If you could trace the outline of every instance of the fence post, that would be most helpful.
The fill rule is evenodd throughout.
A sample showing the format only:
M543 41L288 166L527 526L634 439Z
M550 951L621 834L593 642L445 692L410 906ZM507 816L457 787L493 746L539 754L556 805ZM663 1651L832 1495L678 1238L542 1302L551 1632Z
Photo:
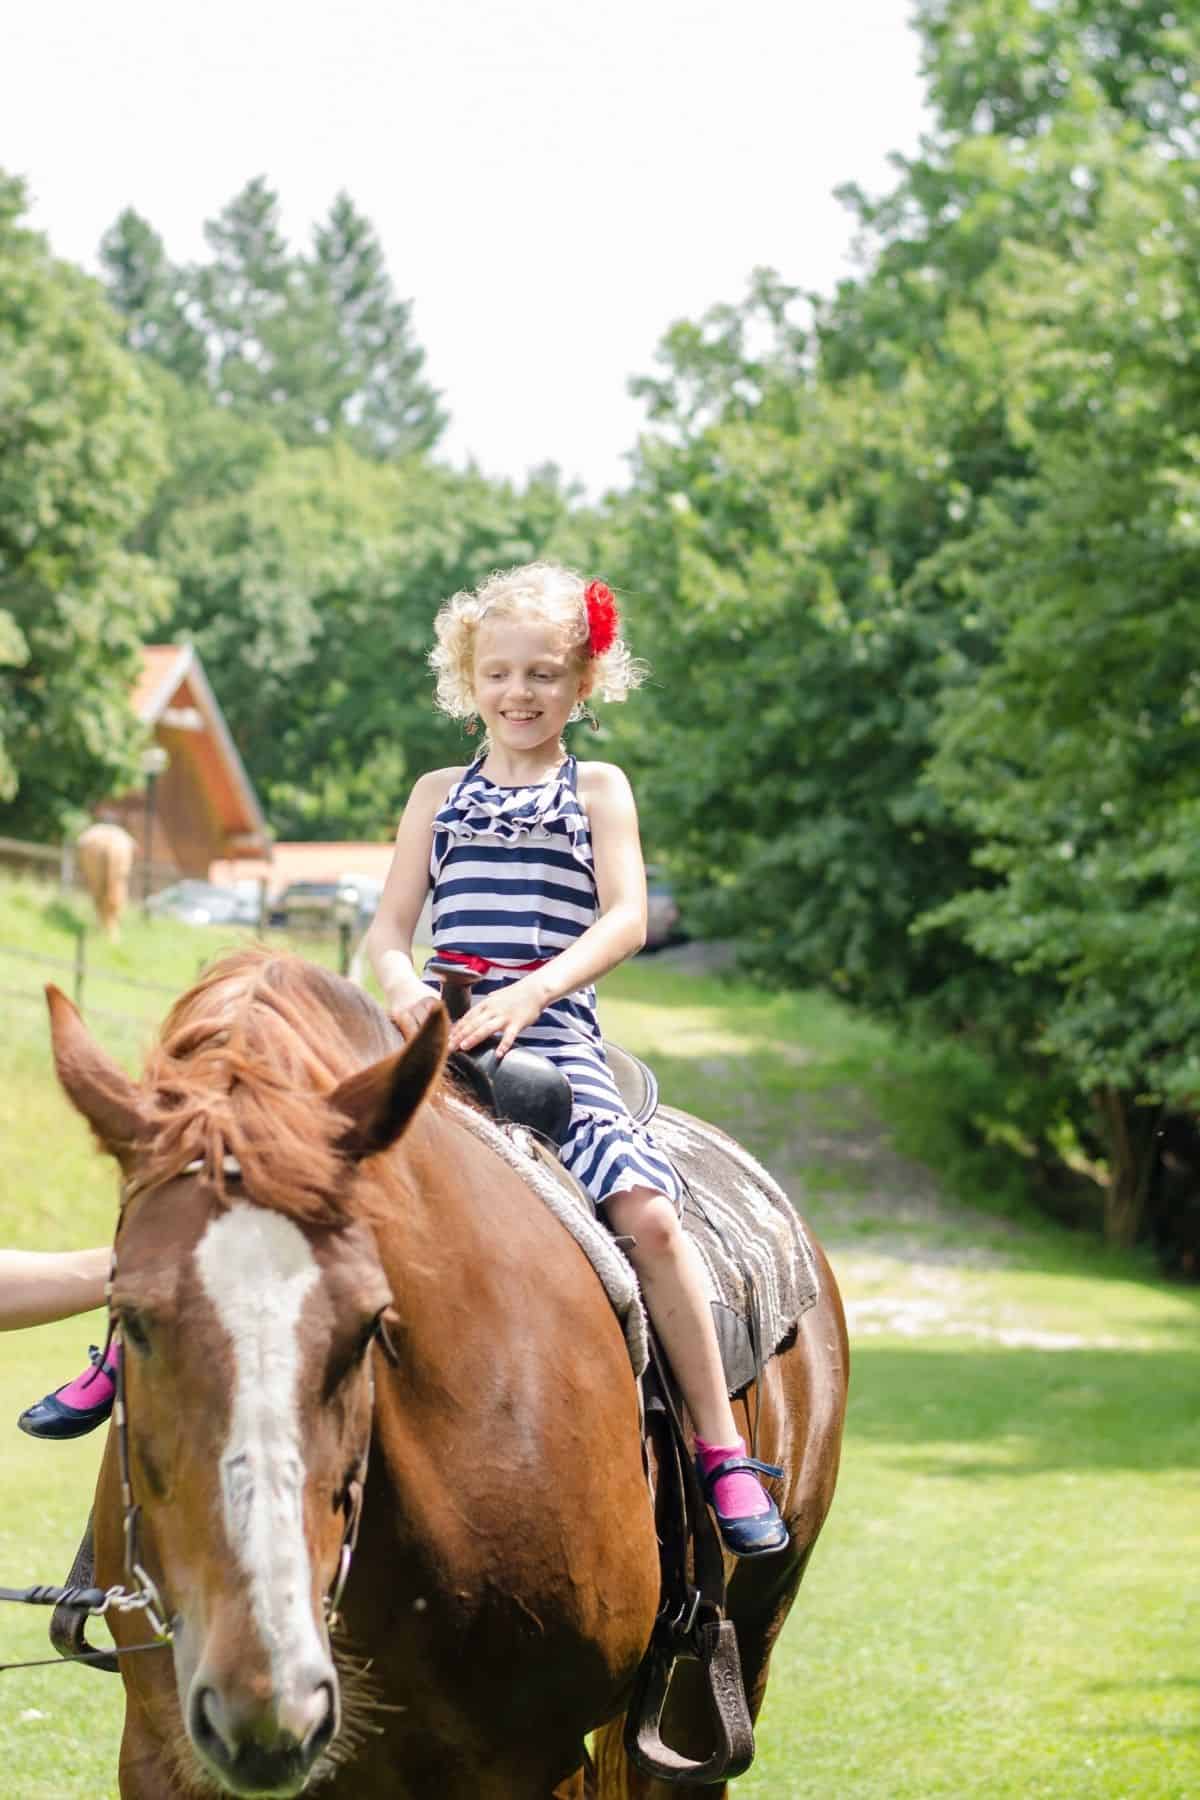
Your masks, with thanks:
M83 996L86 961L86 944L87 930L86 925L80 924L77 929L76 936L74 964L74 1000L77 1008L82 1012L83 1006Z
M339 972L343 977L348 974L350 963L350 946L352 927L349 920L343 918L338 921L339 953Z

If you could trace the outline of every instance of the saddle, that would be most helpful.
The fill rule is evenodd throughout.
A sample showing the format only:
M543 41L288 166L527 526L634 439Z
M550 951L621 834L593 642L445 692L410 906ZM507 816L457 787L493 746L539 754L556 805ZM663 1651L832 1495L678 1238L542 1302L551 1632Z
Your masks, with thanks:
M567 1134L572 1104L571 1087L565 1075L546 1058L515 1045L499 1062L495 1054L498 1040L493 1037L469 1053L453 1052L449 1063L476 1100L502 1124L524 1125L546 1141L561 1146ZM606 1040L603 1050L621 1099L635 1122L646 1125L659 1108L658 1082L649 1067L633 1054ZM470 989L481 976L470 968L433 957L425 963L425 972L441 980L443 1001L454 1022L467 1011Z

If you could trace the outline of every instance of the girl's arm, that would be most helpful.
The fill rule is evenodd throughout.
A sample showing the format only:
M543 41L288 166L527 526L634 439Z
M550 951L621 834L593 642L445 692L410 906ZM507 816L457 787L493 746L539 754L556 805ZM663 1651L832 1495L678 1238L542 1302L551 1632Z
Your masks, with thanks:
M412 939L429 890L434 819L462 768L434 770L420 777L415 784L398 827L394 851L376 914L366 936L366 949L385 997L385 1004L405 1039L410 1037L436 998L416 974L412 959Z
M90 1310L103 1304L105 1287L111 1259L111 1246L87 1250L56 1252L0 1250L0 1329L13 1329L47 1323Z
M520 1032L552 1002L591 984L643 946L646 934L646 884L636 806L628 780L616 765L591 762L579 764L580 797L589 815L596 872L600 917L573 943L540 969L477 1003L451 1031L451 1047L468 1049L498 1031L502 1037L497 1052L502 1055Z

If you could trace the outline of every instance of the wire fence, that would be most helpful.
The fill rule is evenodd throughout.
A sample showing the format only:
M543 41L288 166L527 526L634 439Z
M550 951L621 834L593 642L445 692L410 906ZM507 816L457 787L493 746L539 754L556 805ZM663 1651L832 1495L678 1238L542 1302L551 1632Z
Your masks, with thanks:
M60 893L65 900L57 923L62 929L66 953L59 955L20 944L0 942L0 994L6 999L44 1005L43 979L21 985L18 971L53 980L70 993L77 1007L91 1016L127 1026L146 1023L146 1012L96 1003L96 987L123 989L175 999L179 988L98 965L89 956L90 931L86 920L74 918L69 897L88 893L72 844L46 845L0 836L0 873L18 882L31 882ZM177 871L163 865L135 862L129 891L144 897L177 878Z
M57 845L36 843L0 836L0 872L53 885L63 892L86 892L86 886L73 843L67 841ZM129 875L129 894L141 901L179 879L179 870L172 865L135 856Z
M89 935L85 927L75 933L73 957L68 958L32 951L25 947L0 943L0 958L70 976L72 997L80 1012L84 1010L88 972L87 949ZM98 976L105 983L175 998L178 990L166 984L123 975L106 968ZM41 1001L41 990L16 986L0 981L0 993L7 997ZM97 1006L89 1003L86 1010L110 1018L136 1023L142 1015Z
M103 961L89 960L89 944L93 936L85 924L72 927L64 920L64 932L71 931L72 955L54 955L22 945L0 942L0 997L44 1005L43 980L52 980L69 993L81 1013L129 1025L143 1025L154 1015L145 1008L122 1007L99 1003L95 991L113 988L135 994L160 996L166 1001L175 1001L187 984L186 978L175 985L120 973ZM352 933L344 925L336 932L336 966L341 974L361 983L364 969L361 940L356 944ZM293 934L278 928L255 934L260 938L283 939L288 949L326 961L322 946L329 946L329 939ZM4 977L9 970L35 974L35 980L21 985ZM196 957L194 974L197 979L212 957L202 954Z
M71 844L42 845L0 836L0 875L54 889L65 898L55 922L64 934L64 955L0 941L0 997L43 1004L42 978L25 985L5 979L8 970L16 977L18 967L56 981L71 994L80 1012L128 1026L147 1024L148 1013L132 1000L133 994L158 995L169 1001L176 999L186 982L172 985L117 971L104 956L92 957L88 948L94 935L86 918L74 915L73 897L88 893ZM305 917L275 925L262 894L257 925L247 924L242 930L264 937L281 938L291 948L325 961L331 949L339 972L361 981L363 966L361 935L363 923L332 915ZM135 863L130 882L131 904L144 909L150 896L179 879L178 869ZM132 999L130 1007L96 1002L96 990L119 1002L126 990ZM198 977L210 958L202 953L196 958L195 973Z

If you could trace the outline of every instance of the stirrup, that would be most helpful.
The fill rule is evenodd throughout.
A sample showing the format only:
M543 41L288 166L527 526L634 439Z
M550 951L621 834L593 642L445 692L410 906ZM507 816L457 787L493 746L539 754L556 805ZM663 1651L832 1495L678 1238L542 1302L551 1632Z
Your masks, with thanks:
M744 1689L735 1627L730 1619L712 1616L692 1628L687 1645L655 1637L638 1673L625 1717L624 1746L630 1761L644 1774L669 1784L714 1784L735 1778L749 1769L755 1754L754 1736ZM675 1664L679 1656L699 1662L716 1741L712 1753L704 1760L693 1760L672 1749L661 1737L661 1725Z

